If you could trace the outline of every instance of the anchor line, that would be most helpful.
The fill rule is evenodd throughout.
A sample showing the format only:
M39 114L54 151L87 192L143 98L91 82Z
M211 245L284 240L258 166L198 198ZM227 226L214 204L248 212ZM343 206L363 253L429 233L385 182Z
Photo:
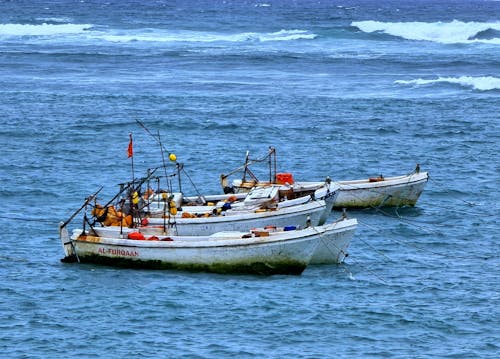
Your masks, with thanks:
M453 208L437 204L433 204L432 206L437 208L451 212L463 214L468 214L472 215L483 216L496 217L493 212L489 211L469 211L471 210L464 211L463 209L457 210ZM465 202L467 203L472 207L478 206L477 205L470 202Z
M413 248L425 253L425 252L429 253L448 259L472 259L468 257L459 257L453 256L453 257L427 249L422 248L418 246L414 245L410 243L400 241L396 239L388 239L402 245L405 245ZM365 226L374 230L377 230L377 228L373 226L366 223L360 221L360 224Z
M407 224L415 226L415 227L431 233L439 233L435 231L424 227L417 224L427 224L426 222L420 221L401 216L398 211L402 207L396 207L395 210L396 216L392 215L386 211L378 207L372 207L371 208L384 215L391 218L398 219L402 221L408 222ZM463 213L481 216L488 217L495 217L494 213L490 212L472 212L468 211L466 212L443 206L433 204L433 207L435 207L451 212L463 214ZM448 226L446 224L434 223L433 226L441 227L444 228Z
M399 241L395 239L389 239L401 244L402 244L410 246L415 248L416 249L426 252L426 251L433 254L442 256L446 257L445 255L435 252L429 250L423 249L417 246L412 245L409 243ZM361 225L363 225L371 229L376 230L378 229L376 227L361 221L359 221Z
M345 251L343 250L334 243L331 243L332 246L336 248L340 252L344 254L344 256L347 256ZM328 244L321 238L321 241L332 255L334 255L334 252L330 249Z
M57 224L58 222L54 220L44 219L30 218L24 217L6 216L2 216L0 217L6 219L10 220L29 221L37 222L41 222L53 224Z
M373 271L369 269L369 267L363 265L359 262L350 257L349 257L352 262L356 265L360 267L364 270L365 270L378 279L385 284L387 284L389 283L380 276ZM353 273L349 272L350 273L352 274Z
M358 239L365 244L373 250L378 254L392 262L394 262L394 260L379 250L374 247L364 240L362 239Z
M409 219L400 215L397 211L397 207L396 210L395 210L397 214L396 216L392 215L389 213L379 208L375 207L373 209L390 218L397 219L403 222L406 222L406 224L411 225L422 230L427 232L430 233L438 234L438 232L434 230L427 228L426 227L421 225L415 224L416 223L422 224L423 222L418 221ZM443 223L442 227L446 227ZM440 225L438 224L434 224L438 226Z
M387 282L382 278L372 271L366 267L362 265L358 262L349 257L346 257L355 262L353 263L361 267L365 270L367 271L375 277L377 278L384 283L387 284ZM325 246L333 255L333 250L332 252L327 244L321 239L321 240L325 245ZM346 252L342 250L337 246L334 243L333 246L340 250L345 256L346 254ZM314 231L318 232L315 227L313 227ZM352 275L353 274L349 271L350 274Z
M397 213L397 206L396 210L397 216L394 216L381 209L381 207L380 206L376 206L370 205L369 207L374 210L375 210L388 217L408 222L408 224L412 225L418 228L431 233L437 233L437 232L419 225L411 223L414 222L419 223L421 224L425 222L421 222L413 220L403 217ZM383 202L387 201L388 199L387 197ZM357 196L353 194L353 196L357 197ZM445 226L444 224L443 227Z
M313 231L320 235L320 239L321 241L330 252L332 255L334 254L332 250L331 250L327 244L323 239L324 231L322 234L315 228L317 227L312 227ZM342 253L346 256L346 252L344 251L334 243L332 243L332 246L339 250Z
M354 262L354 264L362 268L381 281L385 284L388 282L367 267L361 264L357 261L350 257L348 257L350 261ZM325 243L325 245L332 254L334 253L332 252ZM343 250L339 250L345 255L346 254ZM339 249L334 243L333 245L338 249ZM348 272L352 275L351 271Z
M438 185L436 186L438 190L449 190L449 188L444 187L439 184L439 182L436 182L434 179L433 182L434 183ZM475 206L474 202L467 201L459 198L456 198L460 201L461 201L470 206Z

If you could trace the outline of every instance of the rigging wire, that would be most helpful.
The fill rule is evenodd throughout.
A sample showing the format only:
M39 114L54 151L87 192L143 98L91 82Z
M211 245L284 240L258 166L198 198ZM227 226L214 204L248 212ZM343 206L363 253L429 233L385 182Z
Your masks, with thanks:
M205 202L206 202L205 198L204 197L198 189L189 175L185 170L183 165L182 164L180 169L182 172L188 179L195 190L197 196Z

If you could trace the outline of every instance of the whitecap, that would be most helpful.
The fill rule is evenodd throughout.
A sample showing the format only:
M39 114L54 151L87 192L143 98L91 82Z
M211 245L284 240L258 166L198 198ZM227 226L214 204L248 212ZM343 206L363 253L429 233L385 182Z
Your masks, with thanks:
M459 77L440 77L436 79L426 79L404 80L398 80L394 83L406 85L405 84L421 86L419 85L425 85L439 83L443 83L458 84L465 87L471 87L476 90L483 91L500 90L500 78L490 76L478 77L464 76Z
M170 30L149 28L139 29L113 29L87 24L54 24L45 23L37 25L29 24L0 24L0 37L18 37L29 36L60 37L66 35L82 35L82 39L118 43L143 42L156 42L160 43L175 42L197 42L201 43L222 42L258 42L281 41L309 40L317 37L317 35L306 30L293 29L289 30L284 29L274 32L254 32L232 33L213 32L178 30Z
M39 25L27 24L0 24L0 36L8 36L12 37L21 36L49 36L65 34L75 34L82 33L94 26L90 24L50 24L44 23Z
M362 31L368 33L378 32L410 40L438 42L446 44L463 43L477 43L500 44L500 38L496 38L486 39L476 38L477 35L488 30L500 31L500 22L464 22L455 20L451 22L435 22L431 23L421 22L390 22L366 21L352 22L351 25L356 27Z
M47 23L62 24L71 23L73 20L71 18L67 17L39 17L41 18L36 18L36 20L42 22Z
M93 38L100 39L111 42L130 42L134 41L147 42L230 42L244 42L253 41L257 42L278 41L291 41L305 39L313 39L318 36L305 30L282 30L270 33L262 33L250 32L230 34L207 32L185 31L147 31L143 30L135 33L125 33L122 31L110 31L103 33L96 32L91 35Z

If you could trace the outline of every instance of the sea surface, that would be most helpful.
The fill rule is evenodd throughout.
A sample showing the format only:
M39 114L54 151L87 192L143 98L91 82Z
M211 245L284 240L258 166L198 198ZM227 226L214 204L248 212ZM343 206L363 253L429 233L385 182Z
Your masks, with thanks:
M425 358L500 358L500 194L500 1L412 1L290 0L194 1L0 0L0 349L2 358ZM183 190L187 194L220 192L219 175L242 165L247 150L254 159L266 154L269 146L276 147L279 172L291 172L296 180L350 179L407 174L418 164L431 176L416 208L352 210L346 213L360 222L343 265L310 266L299 276L257 276L126 269L59 262L63 255L57 224L68 219L91 193L104 186L98 197L104 202L115 194L119 183L144 175L147 169L163 165L157 138L184 165ZM130 132L134 142L133 170L127 152ZM69 227L82 227L81 216L77 216ZM332 211L331 222L342 215Z

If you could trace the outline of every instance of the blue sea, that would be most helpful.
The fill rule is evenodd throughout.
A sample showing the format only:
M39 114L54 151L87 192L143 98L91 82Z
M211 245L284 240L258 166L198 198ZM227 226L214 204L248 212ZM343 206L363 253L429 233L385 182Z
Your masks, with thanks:
M206 0L194 1L0 0L0 213L0 358L500 358L500 192L500 1L477 0L435 1L273 0ZM416 208L350 210L346 212L360 222L344 265L309 266L300 276L254 276L129 269L59 262L63 255L57 224L68 219L91 193L104 186L98 197L104 202L114 196L119 184L162 164L160 149L153 135L160 137L162 145L184 165L183 192L220 193L219 176L241 165L248 150L252 159L265 155L270 145L277 149L278 172L291 172L296 180L343 180L407 174L418 165L431 176ZM133 172L127 153L130 132L134 140ZM69 227L82 227L81 215ZM332 211L331 222L342 215ZM138 125L139 119L151 134Z

